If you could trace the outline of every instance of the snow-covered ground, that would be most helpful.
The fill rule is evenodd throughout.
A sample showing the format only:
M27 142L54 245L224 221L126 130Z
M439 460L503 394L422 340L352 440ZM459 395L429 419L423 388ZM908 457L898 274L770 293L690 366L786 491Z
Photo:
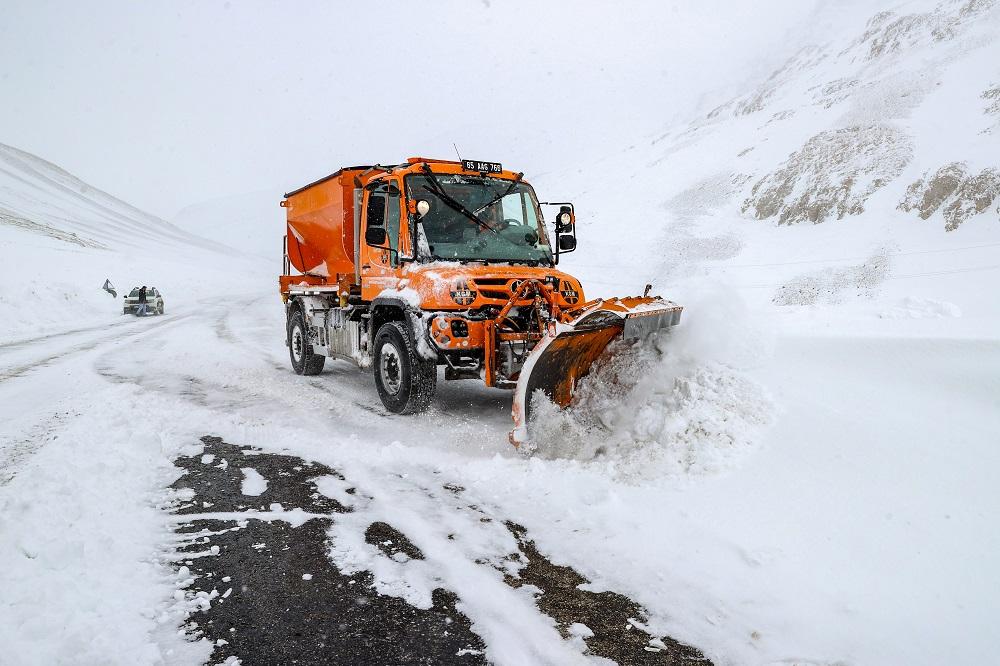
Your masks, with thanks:
M500 520L484 524L462 507L474 503L488 516L523 524L549 558L575 568L601 588L625 593L651 611L650 626L701 648L719 663L982 663L996 646L988 629L995 611L997 532L990 527L1000 505L992 479L997 453L1000 340L777 333L749 370L735 350L748 322L735 318L714 350L700 350L697 338L677 342L691 358L673 384L670 363L641 409L677 424L641 423L626 414L627 426L657 437L596 461L520 457L504 442L510 410L506 394L447 383L429 414L404 419L381 414L370 378L340 362L310 381L288 372L281 336L281 309L266 295L221 308L182 309L160 320L134 320L125 330L52 339L3 355L24 365L41 356L50 361L0 384L6 410L2 498L6 644L22 663L95 661L112 651L125 663L156 663L155 655L187 647L171 637L188 606L173 597L179 581L166 570L171 542L164 489L178 474L169 462L205 434L327 463L344 474L365 498L331 533L336 564L375 570L380 590L426 605L433 586L452 588L498 663L567 663L578 658L522 596L504 585L498 572L474 560L501 562L514 547ZM366 526L384 519L405 533L427 556L417 567L390 562L363 541ZM248 496L259 492L261 480L245 469ZM442 487L447 483L466 488L460 501ZM656 396L677 411L655 414Z
M720 108L623 148L594 144L592 160L531 179L543 198L577 202L580 246L560 267L582 278L589 296L639 293L647 282L686 307L681 327L641 349L626 349L588 379L579 404L549 422L530 458L507 445L510 395L465 382L442 382L430 412L407 418L381 409L370 375L338 360L317 377L298 377L289 370L275 277L278 267L189 236L227 204L202 204L177 217L185 232L134 212L125 231L112 233L87 200L60 203L67 214L40 208L70 195L0 180L0 214L35 223L0 224L0 591L0 663L200 663L211 647L178 634L190 610L213 601L184 593L190 581L176 572L169 486L178 476L175 457L200 453L203 435L321 462L343 473L357 492L326 476L320 492L355 507L330 528L330 558L340 569L373 571L376 590L427 608L434 587L452 589L495 664L588 663L579 641L564 640L527 594L502 580L517 546L505 522L522 524L545 556L588 577L591 589L623 593L648 610L651 630L695 646L718 664L992 664L1000 646L990 623L1000 615L1000 491L993 480L1000 456L1000 202L988 171L1000 169L997 118L988 92L1000 84L995 45L1000 28L996 2L920 2L881 15L869 8L819 16L827 36ZM127 319L100 286L107 276L122 289L144 282L162 288L169 307L163 318ZM392 561L364 539L374 521L385 521L405 534L426 557L419 561ZM243 493L253 498L278 481L243 468ZM274 207L275 226L240 247L250 253L281 236L280 208ZM954 188L927 186L941 168L966 162ZM234 206L224 229L270 215ZM302 524L297 507L280 507L267 518ZM23 176L27 157L8 151L5 170ZM912 189L920 206L904 206Z

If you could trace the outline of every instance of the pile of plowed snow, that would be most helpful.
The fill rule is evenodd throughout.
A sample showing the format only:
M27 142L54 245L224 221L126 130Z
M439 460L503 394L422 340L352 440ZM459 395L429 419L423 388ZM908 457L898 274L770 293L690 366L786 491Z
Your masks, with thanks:
M581 382L571 407L562 411L540 392L532 396L531 443L535 455L547 458L567 458L609 465L610 472L622 480L690 476L716 473L730 468L755 449L774 412L774 404L767 390L745 372L769 355L769 337L753 323L743 303L730 293L718 290L689 299L689 314L680 326L638 343L617 342Z

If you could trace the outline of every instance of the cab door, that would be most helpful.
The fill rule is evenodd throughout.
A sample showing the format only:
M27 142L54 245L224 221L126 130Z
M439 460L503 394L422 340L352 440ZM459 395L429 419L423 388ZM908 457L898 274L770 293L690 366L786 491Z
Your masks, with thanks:
M366 189L364 200L365 224L365 232L371 228L381 228L385 230L385 242L377 246L368 245L367 240L363 235L361 275L362 275L362 298L369 301L386 289L395 289L399 282L399 264L401 231L403 215L400 183L397 178L388 178L376 182Z

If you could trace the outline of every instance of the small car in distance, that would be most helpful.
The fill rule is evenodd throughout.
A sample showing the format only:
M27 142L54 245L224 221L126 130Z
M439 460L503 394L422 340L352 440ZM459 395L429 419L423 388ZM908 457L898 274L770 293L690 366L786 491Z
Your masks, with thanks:
M164 314L164 303L162 295L155 287L146 287L146 313L160 315ZM123 310L123 314L135 314L139 305L139 297L140 287L135 287L124 297Z

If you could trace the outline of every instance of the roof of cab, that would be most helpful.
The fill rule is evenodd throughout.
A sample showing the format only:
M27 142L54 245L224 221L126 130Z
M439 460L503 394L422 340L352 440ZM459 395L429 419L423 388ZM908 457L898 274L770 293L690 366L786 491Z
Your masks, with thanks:
M416 156L407 158L406 163L394 165L364 165L343 167L328 175L292 191L283 194L286 199L312 187L337 177L348 171L363 171L380 170L390 173L400 170L410 173L417 173L423 164L434 165L446 165L455 169L459 172L463 172L462 163L458 161L429 158ZM507 179L520 178L521 174L505 170L498 174L491 174L492 176Z

